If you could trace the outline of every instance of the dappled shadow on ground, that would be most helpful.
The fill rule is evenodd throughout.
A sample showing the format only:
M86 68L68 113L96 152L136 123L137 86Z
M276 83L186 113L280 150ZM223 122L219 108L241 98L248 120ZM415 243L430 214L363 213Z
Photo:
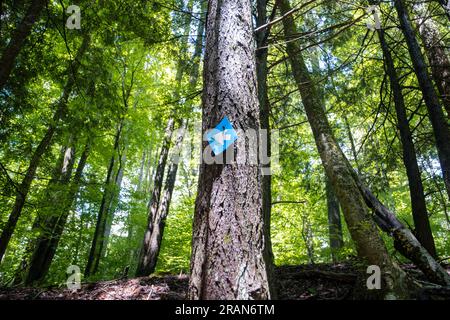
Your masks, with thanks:
M33 299L40 300L161 300L181 300L185 298L188 286L188 275L166 275L129 279L122 279L83 284L81 289L75 292L59 287L25 288L21 287L11 288L0 288L0 300L8 300L12 299L27 300ZM313 265L289 266L276 267L275 276L278 281L278 298L284 300L344 300L351 299L356 279L356 273L351 264L317 264ZM415 278L424 281L423 274L411 265L404 265L403 269ZM444 299L450 299L446 290L444 293L436 293Z

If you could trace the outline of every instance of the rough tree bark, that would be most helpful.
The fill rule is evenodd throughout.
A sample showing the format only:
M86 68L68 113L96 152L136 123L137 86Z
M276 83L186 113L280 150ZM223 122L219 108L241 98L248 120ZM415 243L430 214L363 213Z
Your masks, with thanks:
M70 161L70 168L65 170L66 165L62 166L60 182L58 180L59 189L67 187L68 190L64 193L56 193L52 198L57 206L54 210L44 221L41 227L42 231L36 242L35 248L31 257L25 280L25 285L42 282L47 274L56 251L72 206L79 189L82 176L90 150L89 144L86 144L79 160L72 182L69 185L74 159L74 154L70 160L66 155L64 162Z
M424 45L426 54L431 67L431 73L447 113L448 118L450 119L450 60L437 25L431 17L427 16L426 8L424 4L416 4L415 8L417 12L417 23L421 39Z
M89 35L85 34L81 45L74 59L66 71L68 78L61 97L56 104L55 108L56 110L44 136L36 148L31 157L30 163L27 169L24 177L18 188L14 205L10 215L0 237L0 262L3 257L23 208L35 174L37 169L44 154L51 144L54 135L59 125L59 121L63 119L67 111L67 104L71 93L75 85L75 77L80 66L80 60L89 46L90 39Z
M20 52L22 48L24 43L30 34L33 26L39 17L41 12L45 6L48 0L34 0L30 5L22 20L13 33L11 38L0 59L0 90L2 90L7 81L14 66L15 61Z
M445 116L436 91L430 78L426 64L419 45L410 22L409 16L403 0L395 0L394 3L399 19L402 31L404 35L417 78L422 92L424 100L428 110L428 114L433 128L439 159L448 196L450 197L450 129L445 119Z
M405 103L402 92L402 88L399 82L393 59L389 47L385 38L385 30L382 28L377 30L378 35L384 56L386 73L390 80L390 85L393 95L395 108L397 117L398 127L400 134L403 152L403 162L405 166L407 174L410 193L411 204L416 236L419 241L428 251L434 257L436 257L436 249L427 211L423 185L419 168L412 136L406 111ZM376 4L377 1L370 0L369 4Z
M191 270L188 294L189 299L265 299L270 298L267 270L264 255L266 244L264 234L265 229L262 209L261 166L248 163L218 163L208 164L201 162L193 228ZM226 116L237 130L254 130L258 133L260 128L256 78L255 44L252 29L251 0L211 0L209 3L206 32L206 47L204 63L203 120L202 129L204 133L213 128ZM234 149L235 160L243 156L247 159L248 151L244 143L235 143L226 152L215 157L225 158ZM204 140L202 150L212 152Z

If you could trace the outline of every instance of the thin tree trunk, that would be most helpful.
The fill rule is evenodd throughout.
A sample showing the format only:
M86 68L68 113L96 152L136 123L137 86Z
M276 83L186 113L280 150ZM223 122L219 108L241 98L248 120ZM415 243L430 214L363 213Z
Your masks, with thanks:
M436 258L436 250L432 233L429 221L421 175L418 164L415 149L404 102L401 85L400 85L392 56L385 38L385 33L384 29L378 29L378 34L384 57L386 72L389 76L391 89L393 93L394 102L403 150L403 160L406 170L408 179L413 218L416 231L415 233L419 241L432 256ZM368 2L373 4L373 0Z
M89 153L89 143L84 148L78 163L73 180L69 185L74 159L72 154L71 169L61 173L61 179L59 189L68 184L68 189L63 198L54 200L54 204L58 205L54 212L45 220L41 234L37 241L36 247L31 258L30 264L25 281L25 285L29 285L43 280L47 274L56 251L72 206L79 189L81 179ZM67 156L65 161L68 161Z
M300 92L307 116L312 129L316 144L328 177L343 209L344 216L352 238L355 243L359 256L370 265L378 265L382 271L385 289L383 293L385 298L404 297L406 289L403 281L405 274L391 259L365 204L357 185L352 177L352 170L349 166L347 160L334 137L315 86L301 54L299 42L291 39L298 33L292 16L288 16L282 20L287 43L287 51L291 64L292 71ZM282 14L286 15L291 9L288 0L277 0Z
M172 161L168 169L161 203L153 204L154 210L149 216L148 227L145 234L141 252L140 253L138 271L140 276L147 275L153 273L156 267L165 226L165 222L166 218L169 213L170 204L179 164ZM203 43L204 24L201 19L198 25L196 43L193 55L191 59L192 66L189 84L189 92L194 91L198 81L200 61L202 51ZM175 154L178 154L182 143L187 124L183 122L180 128L181 131L176 143ZM203 2L199 11L204 12L206 2ZM192 107L192 103L187 103L188 110ZM202 18L204 18L202 13Z
M41 234L45 231L48 232L49 228L46 228L45 222L53 212L52 206L55 202L53 198L57 195L58 190L61 191L61 183L65 180L64 183L68 183L64 178L71 174L73 166L73 155L74 151L70 145L74 143L71 136L70 138L71 144L69 142L69 147L65 146L61 148L60 155L53 170L52 176L44 192L44 196L39 209L33 222L30 234L32 235L36 233ZM20 265L16 271L14 283L19 284L25 279L31 257L36 246L37 241L33 237L29 237ZM65 159L67 159L66 164L66 170L64 166ZM70 169L70 173L67 172L67 169Z
M424 4L418 4L416 6L418 13L418 17L417 22L421 38L426 50L425 51L431 67L431 73L447 113L448 118L450 119L450 60L448 55L437 25L431 18L426 16L426 9Z
M147 258L150 247L150 240L153 229L153 220L156 215L159 205L162 186L165 167L167 160L171 140L174 128L174 119L170 118L167 125L158 163L154 180L152 195L147 209L148 213L148 217L147 228L145 232L143 241L139 256L137 269L136 272L136 276L145 276L150 274L150 271Z
M433 128L439 158L447 193L450 199L450 130L445 118L443 110L440 104L438 96L430 77L420 48L411 25L408 14L403 0L394 0L395 6L400 22L401 27L406 41L417 78L428 110L428 114Z
M1 262L9 242L14 231L17 223L20 216L37 169L44 154L51 144L52 139L57 129L60 120L64 117L67 110L67 105L69 97L75 84L75 76L77 73L80 65L79 61L87 49L91 38L87 35L84 35L83 40L74 60L66 71L68 78L61 97L56 106L56 110L51 122L48 127L46 132L36 149L32 154L29 166L21 183L18 188L14 205L8 220L2 232L0 239L0 260Z
M114 197L116 187L115 183L116 177L115 173L117 152L120 146L120 142L125 120L122 118L118 126L114 143L113 151L108 168L107 175L105 182L105 190L104 190L100 207L93 239L84 275L87 277L94 274L98 271L99 262L103 253L104 242L105 238L104 238L107 226L110 207Z
M159 203L157 214L153 217L152 226L152 231L149 239L148 250L143 257L146 272L149 274L153 273L155 270L161 246L161 244L165 226L165 222L169 212L169 209L173 191L175 184L178 167L179 156L187 124L184 120L180 128L179 134L176 141L173 158L169 166L160 204Z
M0 90L2 90L4 86L7 82L12 70L14 66L15 61L21 50L26 40L30 34L34 24L38 19L42 10L45 6L48 0L33 0L26 13L24 17L13 33L11 38L0 59Z
M265 136L266 143L264 144L267 156L270 160L271 154L271 144L270 123L269 119L270 111L270 105L268 97L267 77L268 75L268 55L267 40L270 29L264 29L256 33L256 70L257 76L258 98L260 109L260 117L261 129L265 129L267 134ZM265 231L264 233L266 246L265 247L264 257L266 262L267 272L272 298L276 297L277 288L274 277L274 259L271 240L271 209L272 205L271 192L271 166L269 162L262 167L265 173L262 177L262 201ZM257 0L257 7L256 27L261 27L267 23L267 0Z
M107 212L107 221L103 237L103 241L102 252L101 256L105 257L107 253L107 249L109 241L112 226L119 199L120 192L121 188L125 165L127 156L127 143L125 138L125 145L122 151L122 154L119 155L119 162L117 172L115 178L112 192L113 192L109 206Z
M262 203L262 178L259 165L247 164L207 164L203 162L200 166L200 171L193 229L191 264L191 273L188 293L189 299L270 299L267 271L264 255L266 244L264 234L265 230ZM203 133L214 127L226 116L237 130L254 130L258 133L260 125L257 91L255 46L252 28L251 0L210 0L208 10L204 67L203 120ZM241 142L234 145L236 159L243 157L248 158L248 152ZM230 149L218 156L225 158ZM202 150L206 149L208 144L204 140Z
M145 276L150 274L155 269L150 266L151 241L155 219L159 209L162 185L164 177L164 173L166 165L175 122L173 115L173 111L168 121L156 171L151 198L148 207L148 217L147 226L139 255L136 272L136 276ZM180 99L181 82L185 73L187 64L182 58L178 61L176 79L176 88L174 94L176 102ZM194 61L201 55L201 43L197 43L194 52L194 57L192 60L194 64L190 81L190 89L192 89L192 83L195 86L198 76L198 61ZM190 33L193 4L193 0L189 0L187 8L188 14L185 15L184 23L186 35ZM181 43L181 52L180 56L184 57L187 52L187 39ZM199 22L199 29L203 28L200 20Z
M335 264L339 259L339 252L342 248L344 244L343 239L342 226L340 212L340 205L338 200L334 192L331 184L326 177L326 191L327 199L328 217L329 233L330 245L332 260Z

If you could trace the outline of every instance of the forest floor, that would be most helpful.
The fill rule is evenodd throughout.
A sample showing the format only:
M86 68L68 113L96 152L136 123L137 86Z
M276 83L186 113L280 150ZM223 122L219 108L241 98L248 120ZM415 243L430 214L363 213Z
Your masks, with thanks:
M138 278L125 278L114 280L83 284L80 290L73 292L60 286L29 288L20 287L0 288L0 300L28 300L32 299L39 300L181 300L185 298L188 286L188 275L182 274L178 275L160 275ZM275 274L278 281L278 298L282 300L344 300L351 299L356 280L356 273L351 264L316 264L312 265L288 266L276 267ZM419 280L425 280L422 273L412 265L401 265L407 273ZM450 299L450 296L446 290L443 294L439 293L432 298L440 299ZM449 273L450 273L450 265L446 265Z

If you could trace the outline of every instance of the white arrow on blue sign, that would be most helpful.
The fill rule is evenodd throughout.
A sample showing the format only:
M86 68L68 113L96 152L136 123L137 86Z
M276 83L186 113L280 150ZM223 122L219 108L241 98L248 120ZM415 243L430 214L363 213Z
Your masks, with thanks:
M208 142L211 148L215 155L218 155L225 151L230 145L238 139L237 133L230 122L226 116L216 127L208 132L207 135Z

